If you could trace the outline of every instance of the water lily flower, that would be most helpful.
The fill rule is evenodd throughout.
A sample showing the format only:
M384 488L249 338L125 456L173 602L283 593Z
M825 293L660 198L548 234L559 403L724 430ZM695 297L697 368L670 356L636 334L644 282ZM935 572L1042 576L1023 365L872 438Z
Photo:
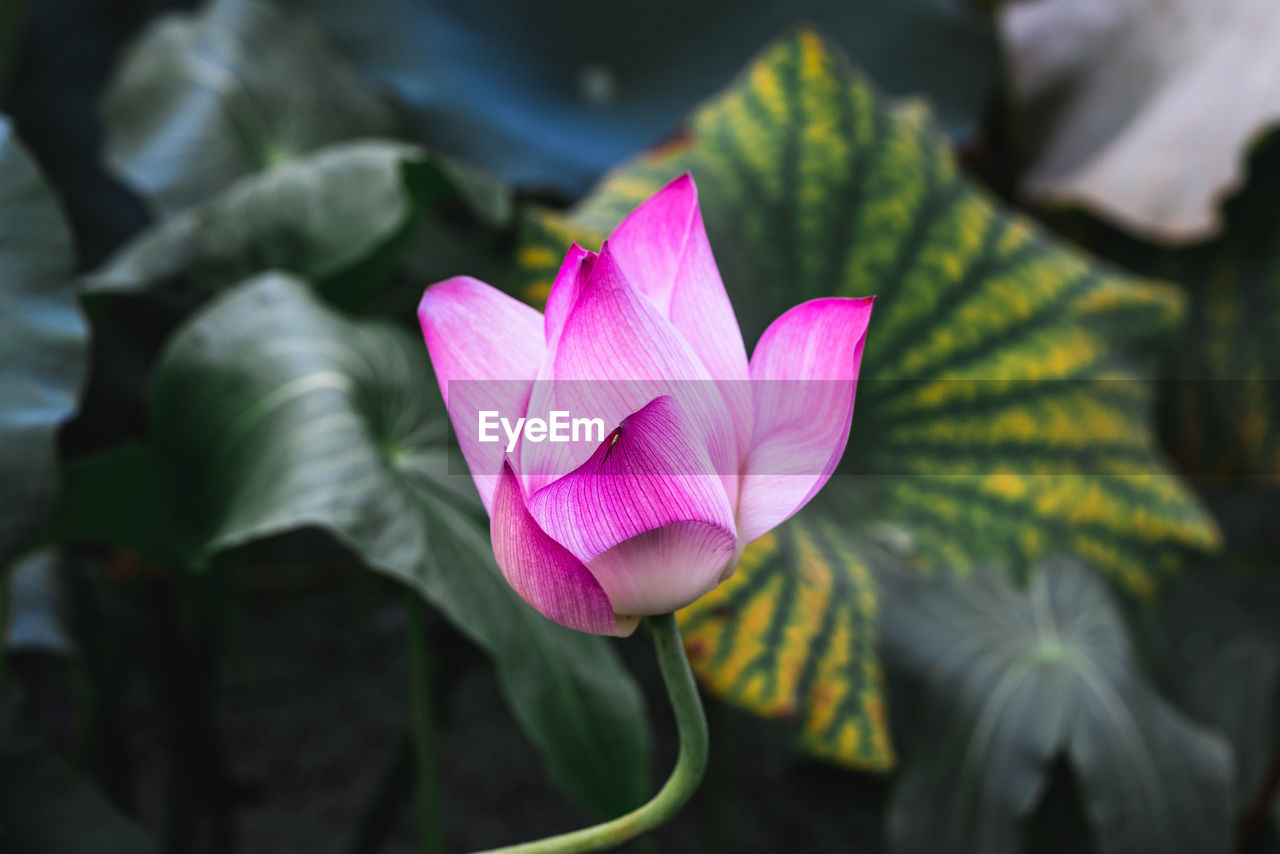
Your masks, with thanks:
M596 252L570 247L547 300L545 315L477 279L459 276L428 287L419 306L419 320L462 452L490 517L494 555L508 583L538 612L568 627L597 634L627 635L641 616L676 611L714 588L733 571L745 545L793 515L825 485L846 447L872 298L817 298L786 311L765 330L750 357L711 251L690 175L675 180L629 214ZM597 434L548 442L548 432L569 435L568 413L577 426L599 426Z

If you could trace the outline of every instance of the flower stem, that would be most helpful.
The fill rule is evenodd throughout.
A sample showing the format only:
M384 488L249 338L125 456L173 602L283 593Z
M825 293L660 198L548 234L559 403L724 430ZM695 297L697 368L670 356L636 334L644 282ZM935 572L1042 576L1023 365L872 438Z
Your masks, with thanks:
M433 729L433 710L431 706L431 664L429 656L425 607L414 592L406 592L406 609L408 613L412 744L415 776L414 783L415 802L421 854L444 854L444 837L437 763Z
M689 800L703 778L708 758L708 733L702 705L684 651L674 613L644 618L644 623L652 635L659 664L676 719L680 740L679 756L671 775L657 794L646 804L616 819L568 833L476 854L576 854L613 848L665 823Z

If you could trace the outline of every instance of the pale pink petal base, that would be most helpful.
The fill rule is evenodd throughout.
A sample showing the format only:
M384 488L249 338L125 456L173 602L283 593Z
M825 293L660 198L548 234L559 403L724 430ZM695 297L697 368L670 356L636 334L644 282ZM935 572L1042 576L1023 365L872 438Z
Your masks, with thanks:
M601 585L583 563L543 531L528 511L519 481L508 464L504 466L493 496L491 523L491 534L496 560L507 581L526 602L545 617L568 627L593 634L625 636L633 632L639 619L617 617L610 601Z
M621 613L644 615L662 614L677 610L711 591L732 568L735 546L734 538L721 527L701 522L679 522L646 531L622 542L588 562L587 567L606 591L609 599Z
M850 429L863 346L874 299L825 298L803 303L780 316L762 335L750 362L756 416L755 429L740 488L737 519L740 542L748 543L789 518L809 501L829 479L845 449Z
M584 562L603 588L617 613L646 615L674 610L715 586L736 548L732 506L705 451L699 448L673 398L658 397L627 418L581 467L530 496L529 509L544 531Z

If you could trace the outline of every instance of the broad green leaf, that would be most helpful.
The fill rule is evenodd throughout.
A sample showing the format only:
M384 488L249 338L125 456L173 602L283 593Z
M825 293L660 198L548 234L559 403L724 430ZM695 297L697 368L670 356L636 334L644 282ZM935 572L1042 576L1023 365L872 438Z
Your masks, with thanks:
M516 185L557 187L576 197L603 171L663 136L692 107L719 88L768 38L801 20L815 21L894 94L924 93L937 103L949 131L967 138L979 124L995 79L997 53L992 19L951 0L802 0L785 3L733 0L672 0L584 5L578 0L472 0L466 3L436 4L410 0L279 0L323 25L359 69L393 88L416 112L423 137L432 147L464 156Z
M0 116L0 293L3 297L3 313L0 318L0 460L5 484L0 502L0 567L4 566L40 526L54 499L57 475L56 432L74 412L85 373L88 330L77 303L70 232L55 199L4 118Z
M310 22L260 0L212 0L197 14L172 13L156 20L126 52L106 92L103 106L107 162L137 191L150 199L162 213L170 214L211 197L239 178L343 140L392 135L397 123L391 107L366 90Z
M17 854L151 854L158 849L133 821L120 814L90 782L61 760L50 755L31 754L19 756L0 756L0 850Z
M152 434L169 494L183 496L177 522L184 540L198 544L203 556L268 535L304 526L318 526L352 549L368 565L414 587L494 659L511 708L542 755L554 780L576 798L605 813L634 807L647 793L648 732L640 695L605 639L573 632L540 617L507 586L494 563L486 525L470 477L449 473L446 450L448 422L422 343L388 324L352 322L322 306L304 282L279 274L265 274L219 298L177 333L156 369L152 401Z
M983 851L987 854L1021 851L1021 827L1043 794L1055 759L1066 758L1100 854L1210 854L1230 851L1233 768L1224 740L1185 719L1143 680L1130 639L1102 580L1075 560L1050 559L1033 571L1026 592L1018 590L1005 573L981 571L968 578L941 577L908 581L887 598L882 626L883 649L893 681L895 701L908 717L906 758L889 801L889 837L897 854ZM900 696L897 673L904 674Z
M685 169L694 175L713 249L749 345L783 310L815 296L879 294L865 350L857 405L844 468L861 476L836 477L826 488L828 510L811 509L794 524L831 532L835 555L859 552L858 532L891 542L904 559L919 566L964 569L988 561L1015 571L1053 549L1066 549L1089 559L1135 592L1149 593L1188 551L1216 546L1217 529L1165 465L1149 431L1150 390L1141 383L1140 357L1147 340L1177 324L1182 303L1168 288L1120 276L1055 243L1028 220L1002 210L964 178L917 102L890 107L809 30L801 30L767 48L730 88L694 113L677 141L616 170L568 215L534 211L518 259L527 271L524 295L535 304L545 296L563 253L573 239L594 247L631 208ZM727 697L770 715L810 708L818 697L859 685L860 702L842 705L836 729L881 733L824 752L852 764L879 767L888 762L879 700L865 624L874 613L875 592L851 562L826 556L841 581L802 609L772 607L760 596L758 609L724 608L726 644L746 622L775 639L813 633L836 612L861 621L840 642L844 674L802 696L754 695L748 683L725 687ZM721 609L739 585L768 590L773 576L796 573L796 558L760 545L760 556L688 613ZM781 674L814 663L785 659L786 645L773 639L761 653L780 685L797 684ZM703 679L719 685L713 664L699 667ZM710 650L705 661L732 660L733 653Z
M470 176L447 172L442 162L413 145L372 141L340 145L243 179L213 199L167 219L132 242L87 280L89 293L135 291L161 287L203 296L271 267L295 272L321 284L341 302L361 300L389 269L398 249L405 245L426 206L455 200L470 201L488 189ZM496 189L480 201L497 216L507 197Z

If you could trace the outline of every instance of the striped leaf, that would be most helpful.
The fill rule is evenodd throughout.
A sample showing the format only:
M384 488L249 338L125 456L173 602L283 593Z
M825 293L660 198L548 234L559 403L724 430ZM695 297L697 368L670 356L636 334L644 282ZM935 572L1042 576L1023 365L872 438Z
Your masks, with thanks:
M714 692L770 717L797 719L801 744L815 755L860 767L887 769L895 762L888 736L882 672L875 654L875 625L878 597L872 574L874 548L851 538L838 527L839 504L823 512L820 504L749 545L733 580L679 614L691 663L704 682Z
M1002 210L964 179L920 103L888 104L813 33L802 29L768 47L729 89L700 108L672 143L616 170L568 215L535 210L526 224L520 256L527 299L543 300L565 247L573 240L594 247L636 203L685 169L694 174L711 242L749 345L782 310L814 296L878 294L844 473L827 487L827 500L752 548L736 578L684 614L699 673L714 690L763 714L798 716L805 743L817 752L859 767L891 765L872 644L876 591L866 571L868 535L890 545L903 560L922 568L993 563L1017 570L1054 548L1081 554L1136 592L1146 593L1191 550L1215 546L1217 531L1181 483L1168 474L1149 430L1150 390L1134 357L1148 339L1175 326L1183 308L1175 291L1123 277L1060 246L1024 218Z

